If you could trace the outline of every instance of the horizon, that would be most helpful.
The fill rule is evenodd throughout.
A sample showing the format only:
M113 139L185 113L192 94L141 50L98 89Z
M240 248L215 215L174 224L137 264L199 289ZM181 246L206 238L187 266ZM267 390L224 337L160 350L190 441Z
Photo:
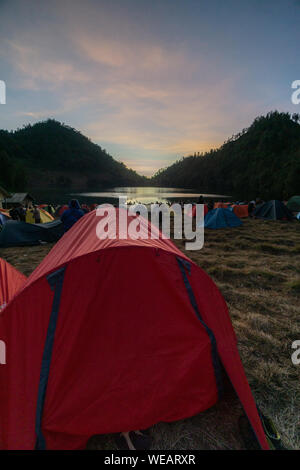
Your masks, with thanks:
M246 2L230 0L225 5L215 0L207 4L195 0L181 1L150 2L131 0L114 2L89 0L83 5L78 1L53 2L41 5L34 0L3 0L0 7L2 25L0 35L1 78L6 84L6 104L0 106L1 128L9 130L53 118L76 129L106 150L111 155L142 175L149 177L183 157L217 148L230 136L251 125L255 118L276 109L280 112L298 112L298 107L291 102L291 83L300 76L298 55L300 3L295 0L273 2L266 0L263 5L257 0Z

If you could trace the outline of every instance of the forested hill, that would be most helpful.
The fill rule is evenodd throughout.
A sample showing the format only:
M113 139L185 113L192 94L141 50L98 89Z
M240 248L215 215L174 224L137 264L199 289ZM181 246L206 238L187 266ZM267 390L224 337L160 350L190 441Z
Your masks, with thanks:
M147 179L139 175L134 171L129 169L122 163L117 161L98 145L93 143L78 131L66 125L53 120L49 120L27 126L14 132L0 131L0 184L12 191L19 191L25 189L60 187L65 188L88 189L122 185L141 186L145 184Z
M191 156L182 159L165 169L160 170L152 179L152 184L159 186L190 188L196 188L203 192L213 192L231 195L240 199L251 199L257 196L267 199L273 198L284 199L299 193L300 181L300 127L298 114L280 113L276 111L268 114L264 117L257 117L251 126L231 138L218 149L203 154Z
M110 186L141 186L146 185L191 188L197 189L201 192L228 194L240 199L251 199L256 197L284 199L299 193L300 179L300 127L298 114L279 113L275 111L265 116L256 118L252 125L238 134L233 136L218 149L181 159L169 167L161 170L152 178L148 179L127 168L124 164L115 160L105 150L71 127L53 120L49 120L11 132L0 130L0 185L10 191L34 190L40 188L86 189L94 190Z

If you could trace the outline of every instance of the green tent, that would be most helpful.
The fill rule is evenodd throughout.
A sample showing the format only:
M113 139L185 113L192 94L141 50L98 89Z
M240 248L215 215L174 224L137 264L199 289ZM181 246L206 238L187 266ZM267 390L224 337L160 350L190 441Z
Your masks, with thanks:
M294 212L296 212L300 211L300 196L292 196L287 203L287 205L288 209Z

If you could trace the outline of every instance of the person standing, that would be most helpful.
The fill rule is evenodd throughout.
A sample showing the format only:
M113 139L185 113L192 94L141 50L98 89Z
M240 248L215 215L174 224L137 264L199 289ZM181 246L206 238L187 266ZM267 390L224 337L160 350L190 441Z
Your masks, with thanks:
M72 199L69 203L69 209L65 210L61 216L61 220L64 226L64 229L66 233L79 219L85 215L79 204L78 200Z
M34 206L33 210L33 214L35 223L41 223L41 220L40 211L37 206Z

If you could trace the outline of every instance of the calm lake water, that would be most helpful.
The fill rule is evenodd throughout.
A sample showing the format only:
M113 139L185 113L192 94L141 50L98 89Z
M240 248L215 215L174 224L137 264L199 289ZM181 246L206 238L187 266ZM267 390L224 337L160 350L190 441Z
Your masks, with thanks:
M197 190L177 188L153 187L113 187L99 191L87 192L73 190L67 191L60 189L34 190L32 195L34 196L37 202L41 203L62 204L66 203L73 198L77 198L82 203L90 204L95 203L99 204L107 202L117 205L119 196L127 196L128 202L142 203L144 204L174 202L181 200L185 202L196 202L201 194L206 198L212 198L216 200L227 200L231 197L223 195L201 193Z
M100 198L102 203L104 201L110 202L117 201L120 196L126 196L129 203L138 203L149 204L158 202L163 203L177 201L181 200L186 201L196 202L200 194L202 194L204 198L213 198L228 199L229 196L212 194L206 194L191 190L179 188L151 187L116 187L100 192L94 192L72 193L72 197L85 198L89 198L98 202Z

